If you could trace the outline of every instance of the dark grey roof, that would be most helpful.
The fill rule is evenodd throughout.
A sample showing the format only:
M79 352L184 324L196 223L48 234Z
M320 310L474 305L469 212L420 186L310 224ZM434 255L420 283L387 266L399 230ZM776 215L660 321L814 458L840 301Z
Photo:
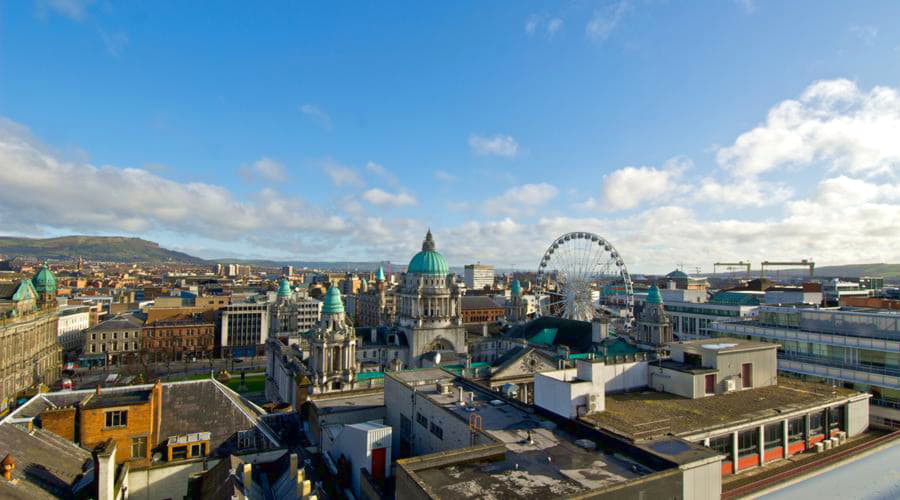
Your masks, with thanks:
M388 345L388 336L395 333L398 337L400 347L408 347L408 342L406 337L402 330L395 327L379 326L377 327L356 327L356 333L362 348L373 346L384 345ZM371 329L376 328L376 338L374 343L371 339Z
M489 297L485 296L462 296L460 299L460 304L461 310L484 309L503 309L503 306L498 305L496 302Z
M83 408L88 409L139 404L150 402L151 390L147 389L136 389L138 390L120 391L103 391L98 395L91 395L83 405Z
M15 283L0 283L0 299L5 300L10 300L17 290L21 283L17 282Z
M168 437L198 432L211 432L210 453L222 456L237 450L237 432L262 428L261 434L268 433L274 439L272 432L260 419L264 412L223 385L211 379L196 381L162 384L162 419L158 446L164 444ZM261 443L269 441L265 436L258 436ZM273 443L268 443L267 447L278 447Z
M529 339L546 328L553 328L558 329L553 341L553 346L564 345L570 348L573 353L590 352L592 345L592 328L590 322L543 316L523 324L514 326L504 334L509 337Z
M92 466L91 454L73 443L38 427L31 434L13 424L2 424L0 428L0 459L10 452L17 464L13 472L13 478L20 480L14 485L0 478L0 498L28 499L70 497L76 484Z
M143 327L143 321L139 318L133 315L127 314L129 315L120 315L105 321L97 325L92 328L93 331L108 330L131 330Z

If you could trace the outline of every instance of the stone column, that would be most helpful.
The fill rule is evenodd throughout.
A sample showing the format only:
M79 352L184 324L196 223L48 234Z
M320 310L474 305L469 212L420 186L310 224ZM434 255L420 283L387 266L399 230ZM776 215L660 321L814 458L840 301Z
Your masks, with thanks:
M739 447L738 432L736 431L732 433L732 452L733 470L733 474L737 474L739 469Z
M759 445L759 465L762 466L765 462L765 425L759 425L759 433L758 437Z
M811 446L810 441L810 415L806 414L804 417L804 438L805 448L809 448Z
M789 456L789 422L786 418L782 423L782 432L783 454L783 458L787 459Z

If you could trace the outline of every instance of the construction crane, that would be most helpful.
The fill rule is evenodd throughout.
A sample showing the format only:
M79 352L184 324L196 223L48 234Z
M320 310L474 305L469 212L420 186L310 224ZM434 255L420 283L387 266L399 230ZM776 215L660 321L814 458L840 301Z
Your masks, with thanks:
M777 262L763 261L761 264L761 272L760 276L765 278L765 271L767 266L794 266L809 267L809 275L811 278L814 274L814 268L815 264L812 260L804 259L797 262Z
M741 261L733 263L726 263L720 262L714 263L714 274L716 274L718 267L725 267L730 271L738 267L746 268L746 273L749 275L751 271L751 264L748 262Z

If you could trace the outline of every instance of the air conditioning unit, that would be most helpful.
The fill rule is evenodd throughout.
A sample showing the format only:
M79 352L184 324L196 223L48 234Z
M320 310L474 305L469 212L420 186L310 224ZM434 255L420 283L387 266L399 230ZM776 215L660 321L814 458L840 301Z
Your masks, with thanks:
M725 382L725 386L726 392L730 392L736 390L736 383L734 379L727 379Z

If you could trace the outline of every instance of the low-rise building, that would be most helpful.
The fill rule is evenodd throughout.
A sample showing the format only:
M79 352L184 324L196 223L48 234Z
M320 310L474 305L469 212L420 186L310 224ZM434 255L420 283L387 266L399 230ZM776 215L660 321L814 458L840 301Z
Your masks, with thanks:
M171 361L178 360L207 359L213 356L215 345L215 322L211 318L196 314L194 315L182 315L147 323L142 328L142 353L149 360L156 362L166 360Z
M462 320L465 323L474 323L495 322L505 317L506 312L504 307L499 305L487 296L462 296L460 299L460 305Z
M134 314L123 314L107 320L93 327L86 332L81 356L79 360L82 365L95 365L125 364L137 360L141 352L141 332L144 325L144 319Z

